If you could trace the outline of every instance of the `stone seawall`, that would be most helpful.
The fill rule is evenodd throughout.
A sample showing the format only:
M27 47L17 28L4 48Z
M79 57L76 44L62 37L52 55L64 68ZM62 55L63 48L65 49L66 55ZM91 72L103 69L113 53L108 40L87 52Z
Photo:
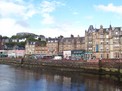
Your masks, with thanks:
M122 62L119 60L120 61L116 60L103 60L96 62L92 61L94 62L89 61L89 62L82 61L78 61L62 60L52 60L48 59L42 60L42 59L40 60L28 59L7 58L1 58L0 61L1 64L6 64L13 65L19 67L33 68L31 69L35 68L40 69L44 68L57 70L64 71L72 71L83 72L88 73L106 75L104 74L114 75L122 77Z

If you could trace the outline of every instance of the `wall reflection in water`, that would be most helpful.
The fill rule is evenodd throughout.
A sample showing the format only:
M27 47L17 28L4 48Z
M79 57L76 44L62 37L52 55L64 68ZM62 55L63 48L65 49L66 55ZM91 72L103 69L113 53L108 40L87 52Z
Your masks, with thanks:
M111 80L111 78L104 78L99 76L93 75L84 74L75 72L66 72L51 70L42 69L28 70L30 69L17 68L6 65L0 65L0 91L122 91L122 84L117 81Z

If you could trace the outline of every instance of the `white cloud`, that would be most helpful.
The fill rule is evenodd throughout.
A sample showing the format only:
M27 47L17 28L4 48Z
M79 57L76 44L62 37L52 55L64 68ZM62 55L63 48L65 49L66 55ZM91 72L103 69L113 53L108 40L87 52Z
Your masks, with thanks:
M1 24L0 29L0 35L5 36L12 37L10 36L14 35L19 32L28 32L28 31L32 33L34 33L38 35L43 35L47 37L57 37L61 35L63 35L65 37L70 37L71 33L72 34L75 36L80 35L80 36L84 36L84 32L85 34L84 30L85 30L83 27L79 26L75 26L72 24L68 24L66 23L62 24L58 24L58 25L53 27L49 27L37 29L32 29L27 26L25 26L27 25L22 22L24 21L20 21L16 22L16 20L9 18L2 18L4 19L0 19L0 26ZM23 24L25 25L22 25Z
M30 4L26 7L25 5L26 8L23 15L24 15L24 19L27 19L32 17L33 15L38 14L39 9L38 11L35 6L31 4Z
M106 12L111 12L119 14L122 14L122 6L116 6L111 3L106 6L104 5L95 5L95 8L99 10L108 11Z
M34 6L34 4L29 2L25 2L25 0L0 0L0 32L1 30L0 34L3 36L7 36L9 37L19 32L29 32L37 34L41 34L47 37L56 37L62 35L66 37L69 37L72 33L74 36L81 35L79 36L84 36L84 28L75 24L60 23L59 25L59 22L55 22L55 18L52 14L55 10L56 12L57 7L64 5L64 4L61 3L56 1L44 1L42 2L40 7L36 6ZM30 28L34 26L29 27L29 24L27 24L32 22L30 21L29 23L28 21L30 17L34 17L32 16L36 14L40 14L41 15L43 19L41 20L43 24L52 24L50 25L55 27L49 27L41 28L41 27L37 29L32 29ZM76 15L76 12L75 13Z
M41 1L41 8L40 6L41 10L41 14L43 18L42 23L43 24L54 24L55 22L55 20L54 17L50 14L55 11L58 6L63 5L61 2L55 1L49 1L51 2L47 1L43 1L42 3Z
M33 6L35 5L29 2L25 2L24 0L0 0L0 17L1 15L0 20L0 32L1 30L0 34L3 36L9 36L9 37L19 32L31 32L31 28L30 30L28 26L27 20L33 16L34 15L38 13L35 6Z
M72 34L75 36L79 36L77 35L84 36L85 34L84 30L85 30L83 27L79 26L74 26L73 24L69 24L63 23L65 24L62 24L55 26L51 28L45 28L40 30L40 34L42 34L46 36L47 37L57 37L61 35L63 35L65 37L70 37L71 33ZM38 31L39 31L39 30L38 29Z
M2 18L4 19L0 19L0 34L3 36L8 36L9 37L16 34L16 33L20 32L24 31L22 32L27 32L28 30L28 28L24 27L19 24L16 23L16 20L9 18Z
M56 6L55 7L56 4L54 2L44 1L41 3L41 10L42 8L41 12L44 13L49 13L54 11Z
M11 2L8 2L0 1L0 9L1 15L3 15L4 17L4 15L17 14L22 14L25 8L26 7L24 7L21 5L17 5Z
M4 1L0 1L0 15L3 17L9 17L14 16L19 17L17 16L24 18L22 19L27 19L31 17L35 14L37 13L36 10L32 4L25 5L27 4L23 1L21 0L16 0L16 2L12 0L8 1L9 0L2 0Z
M42 23L45 24L54 24L55 22L54 17L46 13L45 13L41 16L43 16L43 20Z

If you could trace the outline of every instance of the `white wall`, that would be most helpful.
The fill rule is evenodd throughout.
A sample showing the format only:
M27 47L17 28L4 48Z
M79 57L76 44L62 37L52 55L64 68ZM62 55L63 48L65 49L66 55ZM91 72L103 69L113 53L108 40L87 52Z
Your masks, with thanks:
M63 56L65 59L69 59L70 56L71 58L71 51L63 51Z

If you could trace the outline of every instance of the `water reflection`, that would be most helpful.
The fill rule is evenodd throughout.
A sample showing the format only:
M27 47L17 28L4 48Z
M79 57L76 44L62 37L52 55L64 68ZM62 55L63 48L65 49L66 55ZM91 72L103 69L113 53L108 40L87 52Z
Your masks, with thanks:
M31 70L27 69L17 68L11 66L5 65L0 65L0 91L122 91L122 87L120 82L118 85L117 81L112 81L114 80L104 78L94 75L83 74L74 72L64 72L48 70L38 70L40 69Z

